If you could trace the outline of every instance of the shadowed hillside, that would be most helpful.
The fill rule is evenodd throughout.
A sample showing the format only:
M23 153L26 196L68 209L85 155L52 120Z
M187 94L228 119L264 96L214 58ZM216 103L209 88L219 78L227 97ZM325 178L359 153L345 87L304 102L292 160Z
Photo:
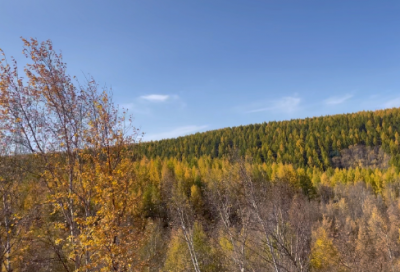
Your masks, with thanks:
M390 157L380 146L373 146L373 147L361 145L354 145L340 151L340 155L332 158L332 166L335 168L357 168L355 167L364 168L379 168L384 169L389 167Z

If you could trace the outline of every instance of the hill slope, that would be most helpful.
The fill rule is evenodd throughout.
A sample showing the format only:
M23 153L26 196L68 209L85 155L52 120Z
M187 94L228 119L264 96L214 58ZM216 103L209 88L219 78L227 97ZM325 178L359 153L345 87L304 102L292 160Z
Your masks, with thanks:
M353 145L381 146L383 151L391 155L391 165L399 165L399 145L400 111L399 107L385 110L371 111L365 111L349 114L343 114L286 121L262 123L223 129L196 134L178 138L145 143L141 147L141 152L151 159L158 156L162 158L173 157L180 159L185 158L189 160L205 155L212 158L225 157L232 148L237 149L242 156L251 156L255 161L260 163L264 162L269 163L277 162L288 163L303 167L311 167L315 166L325 169L337 165L332 158L341 155L340 151Z

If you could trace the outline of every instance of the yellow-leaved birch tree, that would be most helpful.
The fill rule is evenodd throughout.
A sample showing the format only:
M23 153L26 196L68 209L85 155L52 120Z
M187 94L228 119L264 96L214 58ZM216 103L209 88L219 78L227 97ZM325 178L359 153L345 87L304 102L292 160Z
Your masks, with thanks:
M61 55L55 52L51 41L39 42L35 39L22 39L24 43L24 54L29 61L24 70L25 77L19 75L19 69L15 60L7 61L4 52L0 65L0 113L1 131L4 139L12 144L14 133L20 135L18 144L22 145L26 153L31 154L39 166L35 171L43 185L47 188L48 195L44 204L52 208L53 214L62 219L52 222L54 229L58 230L59 236L51 238L65 261L64 267L65 271L135 271L134 264L135 249L140 240L135 228L140 222L134 217L138 196L134 174L129 169L132 147L136 140L138 131L132 127L130 118L126 118L125 112L121 113L114 105L107 90L101 90L93 79L86 80L85 84L73 83L73 79L68 75Z

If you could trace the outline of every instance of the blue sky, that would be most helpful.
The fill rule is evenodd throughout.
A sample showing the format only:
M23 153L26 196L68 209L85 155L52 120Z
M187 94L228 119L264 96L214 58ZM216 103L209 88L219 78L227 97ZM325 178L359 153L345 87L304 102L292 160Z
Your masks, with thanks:
M112 87L115 102L129 109L135 119L135 125L146 133L144 140L168 138L202 131L274 120L282 120L400 106L400 1L336 0L295 1L229 0L132 0L120 1L86 0L82 1L26 0L0 0L0 46L8 56L14 56L23 63L21 37L34 37L40 40L51 39L56 49L62 51L70 73L79 77L88 72L99 82Z

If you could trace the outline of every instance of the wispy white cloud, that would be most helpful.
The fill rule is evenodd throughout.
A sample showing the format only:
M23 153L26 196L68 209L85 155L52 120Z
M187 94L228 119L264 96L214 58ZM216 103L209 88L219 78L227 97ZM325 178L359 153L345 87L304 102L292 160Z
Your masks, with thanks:
M400 97L392 99L391 100L386 102L385 104L384 102L384 107L387 108L400 107Z
M252 113L268 111L273 111L284 112L289 113L297 110L298 109L301 102L301 98L293 96L286 96L288 97L283 97L277 100L273 100L269 102L270 106L266 107L262 107L246 111L249 113Z
M349 94L347 94L343 96L334 96L330 97L325 100L324 101L325 104L330 105L336 105L341 104L350 99L355 95Z
M120 108L127 109L130 113L144 115L150 115L154 112L161 110L171 110L171 106L174 109L182 109L186 107L186 103L179 96L174 94L170 95L152 94L148 95L138 96L130 102L119 104Z
M153 94L149 94L151 95L140 96L140 100L141 99L151 102L162 102L166 101L171 97L168 95Z
M186 135L191 134L205 130L208 126L207 125L199 126L193 125L189 125L191 126L185 126L176 128L169 131L153 134L145 135L143 139L145 141L158 140L171 138L175 138L177 137Z

